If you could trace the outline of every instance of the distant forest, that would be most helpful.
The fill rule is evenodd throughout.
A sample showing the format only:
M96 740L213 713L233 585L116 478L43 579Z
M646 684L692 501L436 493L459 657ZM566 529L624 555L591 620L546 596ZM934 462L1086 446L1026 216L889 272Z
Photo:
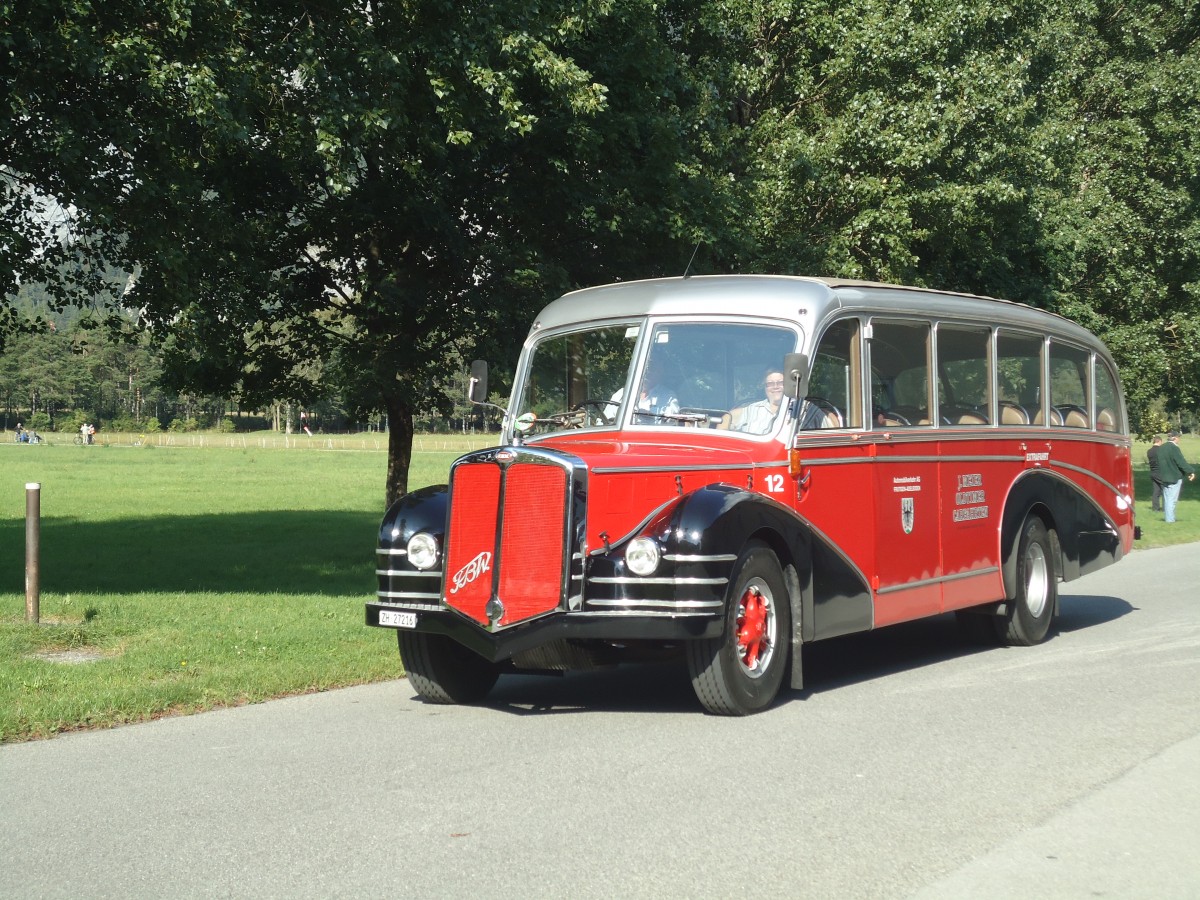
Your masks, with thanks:
M100 326L97 312L70 307L54 312L38 286L22 288L13 305L31 320L45 323L44 331L12 335L0 357L0 413L5 431L12 432L18 423L37 432L74 431L86 422L105 430L138 433L205 430L298 432L302 429L301 412L313 431L338 432L386 429L386 418L378 414L365 418L352 416L337 398L316 400L310 403L282 399L248 406L229 396L175 391L164 385L162 354L152 349L146 335L136 330L132 315L127 330L114 334L112 328ZM446 398L455 413L445 416L434 409L419 417L419 431L430 432L485 430L490 424L478 410L466 406L464 386L455 398ZM465 384L465 375L455 380L456 387Z

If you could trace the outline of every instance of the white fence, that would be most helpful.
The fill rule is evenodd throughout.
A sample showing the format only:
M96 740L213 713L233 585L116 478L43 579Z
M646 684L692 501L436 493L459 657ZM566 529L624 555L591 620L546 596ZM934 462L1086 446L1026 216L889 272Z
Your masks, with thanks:
M143 434L97 431L94 442L100 446L256 449L285 449L335 451L386 452L388 448L387 434L371 433L346 435L254 433L247 434L183 433L170 432ZM498 443L498 435L416 435L413 442L413 452L462 452L494 446ZM76 435L67 433L53 433L42 438L50 444L72 444Z

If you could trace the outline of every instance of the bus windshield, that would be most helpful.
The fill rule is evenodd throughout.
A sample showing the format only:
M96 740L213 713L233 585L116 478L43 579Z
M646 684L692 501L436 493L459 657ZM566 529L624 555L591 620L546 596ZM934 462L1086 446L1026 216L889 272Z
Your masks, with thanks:
M782 368L784 356L798 347L800 335L793 328L737 322L658 322L611 324L590 329L550 335L537 342L528 356L514 413L514 430L521 434L546 434L568 429L614 427L620 424L651 427L682 426L722 429L753 436L772 434L786 413ZM634 356L643 331L645 350Z

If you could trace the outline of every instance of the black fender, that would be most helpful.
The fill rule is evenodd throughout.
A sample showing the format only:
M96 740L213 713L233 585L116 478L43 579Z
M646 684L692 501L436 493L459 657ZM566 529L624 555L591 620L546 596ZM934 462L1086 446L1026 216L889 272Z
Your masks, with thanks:
M444 538L448 523L449 501L448 485L442 484L425 487L407 494L389 507L380 525L379 544L380 548L403 548L412 535L422 530L435 534L440 543Z
M1041 515L1050 533L1056 552L1056 569L1062 581L1069 581L1120 560L1122 553L1120 535L1114 523L1088 494L1068 478L1049 470L1035 469L1026 472L1014 483L1005 501L1001 532L1002 573L1007 598L1017 596L1017 549L1022 526L1030 514Z
M416 532L427 531L435 537L444 557L444 542L448 525L449 497L447 485L434 485L409 493L389 507L380 525L377 559L378 598L410 601L412 592L427 596L440 592L442 573L440 566L427 572L422 576L404 575L418 571L408 562L405 552L408 541Z
M688 596L724 602L734 565L749 541L758 539L769 546L778 558L788 584L796 633L794 644L873 628L873 604L871 591L863 574L833 546L809 522L792 509L768 497L729 484L712 484L683 495L661 508L644 525L592 560L591 574L605 574L634 580L624 565L623 549L634 536L653 536L661 546L664 561L656 575L687 584Z

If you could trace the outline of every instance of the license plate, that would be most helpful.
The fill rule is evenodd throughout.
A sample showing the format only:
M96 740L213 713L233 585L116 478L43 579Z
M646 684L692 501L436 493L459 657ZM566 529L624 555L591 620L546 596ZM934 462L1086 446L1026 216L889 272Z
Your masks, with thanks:
M380 610L379 614L378 623L381 626L412 629L416 627L417 621L417 614L412 612L393 610Z

